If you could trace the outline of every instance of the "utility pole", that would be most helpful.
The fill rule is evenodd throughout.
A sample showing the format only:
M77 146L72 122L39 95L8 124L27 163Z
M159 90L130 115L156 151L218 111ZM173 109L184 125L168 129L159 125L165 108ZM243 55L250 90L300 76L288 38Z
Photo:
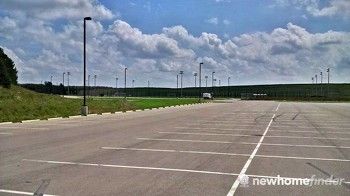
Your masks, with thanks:
M182 99L182 90L183 86L183 82L182 78L183 80L183 75L184 71L180 71L179 75L180 73L181 77L180 87L181 85L180 90L180 96Z
M196 87L196 83L197 73L194 73L194 80L195 78L194 83L195 81L194 85L195 83L194 87Z
M124 80L125 78L124 82L124 86L125 100L127 97L126 87L127 85L127 68L124 69L124 76L125 76Z

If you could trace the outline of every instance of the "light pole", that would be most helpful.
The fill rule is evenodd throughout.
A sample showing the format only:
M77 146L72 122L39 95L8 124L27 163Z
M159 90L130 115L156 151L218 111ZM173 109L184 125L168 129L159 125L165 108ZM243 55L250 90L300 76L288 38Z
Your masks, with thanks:
M178 73L176 77L177 78L177 82L176 93L176 97L178 97Z
M312 84L314 84L314 77L310 78L312 79Z
M50 81L53 86L53 76L51 74L50 79Z
M228 97L230 97L229 89L230 83L230 77L228 77L227 92L228 90Z
M212 95L214 92L214 76L215 72L213 70L212 75Z
M330 93L329 95L329 91L330 77L330 68L327 68L327 80L328 78L327 85L327 94L329 98Z
M315 76L315 81L317 85L317 73Z
M201 74L203 62L199 63L199 102L202 96L202 94L201 89L202 91L201 86Z
M124 80L125 78L124 82L124 86L125 100L127 97L126 87L127 85L127 68L125 68L124 71Z
M64 87L65 74L65 72L63 72L63 79L62 83Z
M90 90L90 73L88 76L88 85L87 83L88 87L88 94L87 92L88 96L92 96L89 94L91 93Z
M134 84L135 80L132 80L132 88L134 88Z
M328 80L328 84L330 83L330 79L329 81L330 77L330 68L327 68Z
M180 89L180 96L182 99L182 92L183 82L182 78L183 80L183 75L184 71L180 71L179 73L181 76Z
M82 115L86 116L88 113L88 106L86 104L86 22L87 20L91 20L91 17L84 17L84 38L83 36L84 42L84 46L83 44L84 50L83 54L84 61L83 59L84 65L84 78L83 76L84 84L84 100L81 112L82 114Z
M116 77L116 97L118 93L118 77Z
M322 85L323 81L323 74L321 70L320 75L320 79L322 81L320 81Z
M219 78L219 88L221 85L221 80Z
M206 84L206 88L207 86L207 84L208 76L205 76Z
M196 87L196 83L197 73L194 73L194 80L195 78L194 83L194 87Z
M68 96L70 92L69 91L69 80L70 72L67 72L67 78L68 92Z

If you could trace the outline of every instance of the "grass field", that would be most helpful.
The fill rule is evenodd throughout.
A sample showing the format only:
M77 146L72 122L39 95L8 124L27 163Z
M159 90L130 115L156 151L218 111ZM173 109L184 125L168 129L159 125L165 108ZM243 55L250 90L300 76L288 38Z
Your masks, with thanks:
M17 86L13 86L9 89L0 87L0 122L19 122L23 120L38 119L45 119L53 117L66 117L80 114L80 110L82 103L82 99L74 99L64 98L60 96L37 93ZM112 112L130 110L143 109L168 106L193 103L197 103L199 99L162 99L146 98L142 99L138 98L130 98L126 100L119 98L112 99L102 98L91 98L87 100L90 113L95 113Z

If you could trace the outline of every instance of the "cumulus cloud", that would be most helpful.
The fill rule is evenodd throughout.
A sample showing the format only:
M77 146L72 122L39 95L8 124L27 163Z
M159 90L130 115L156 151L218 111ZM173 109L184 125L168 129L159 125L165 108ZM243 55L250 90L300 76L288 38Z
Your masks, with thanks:
M86 16L90 16L94 18L101 19L110 19L114 17L114 15L111 11L101 4L96 1L92 0L42 0L38 1L18 0L7 0L3 1L0 1L0 5L3 9L9 10L10 14L14 14L19 15L24 14L30 17L39 18L44 20L59 19L61 18L72 19L82 18Z
M137 85L147 85L148 80L155 86L176 86L176 75L180 69L185 71L184 83L187 87L193 83L192 73L198 71L198 63L203 62L203 75L210 75L211 71L216 71L216 78L223 80L230 75L233 83L238 84L261 83L297 82L309 82L310 76L328 67L333 70L333 76L342 82L349 82L350 67L349 63L350 55L350 33L344 32L329 31L324 33L311 33L307 29L291 23L286 24L286 26L274 29L270 32L259 32L243 34L223 40L216 34L204 32L196 36L191 34L186 28L181 25L163 28L161 32L152 34L145 33L122 20L116 20L108 26L103 26L98 20L87 22L87 47L88 73L92 75L98 75L98 85L114 85L116 75L122 78L123 68L127 66L130 80L135 79ZM7 30L2 30L0 35L1 45L6 47L5 52L15 59L16 64L21 74L21 82L40 82L40 80L48 80L51 74L58 80L64 72L70 71L72 74L71 83L80 85L82 80L82 35L83 29L81 19L72 20L58 29L53 28L53 24L37 17L24 20L18 15L0 16L0 24ZM99 5L94 0L94 5Z
M275 0L275 2L272 6L283 6L281 7L291 6L295 7L298 9L303 9L307 11L310 14L315 17L328 16L335 16L337 15L342 16L347 18L350 17L350 1L348 0L330 0L328 4L322 7L320 1L318 0Z

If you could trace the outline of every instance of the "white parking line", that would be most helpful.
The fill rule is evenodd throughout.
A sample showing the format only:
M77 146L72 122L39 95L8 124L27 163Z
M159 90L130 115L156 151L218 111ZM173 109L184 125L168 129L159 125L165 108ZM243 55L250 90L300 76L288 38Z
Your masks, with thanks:
M21 191L9 190L4 189L0 189L0 192L5 193L15 194L22 195L34 195L34 193ZM54 195L48 194L44 194L44 196L56 196Z
M239 177L245 174L252 161L260 147L274 119L276 115L276 113L272 115L272 117L264 132L254 150L251 154L247 161L243 167L239 175L234 182L231 188L227 194L227 196L233 196L236 190L240 184ZM279 103L274 112L277 112L278 109L281 103Z
M223 128L207 127L202 128L194 127L173 127L176 129L185 129L200 130L212 129L213 130L219 130L234 131L247 131L246 127L245 129L239 128L240 129L232 128ZM248 130L251 131L261 131L259 130Z
M135 169L154 170L167 171L182 172L197 173L208 174L223 175L234 176L239 174L231 173L220 172L210 171L200 170L180 169L169 168L153 167L134 166L124 165L119 165L103 164L93 163L73 162L68 162L56 161L44 160L24 159L22 159L22 161L31 162L43 163L56 164L71 165L86 166L103 167L120 168Z
M72 162L54 161L46 160L42 160L26 159L22 159L22 161L27 162L45 163L52 164L72 165L83 166L104 167L116 168L137 169L151 170L162 171L184 172L194 173L207 174L219 175L234 176L239 176L237 175L239 174L235 173L217 172L201 170L180 169L169 168L153 167L132 166L124 165L118 165L102 164L92 163ZM248 174L246 175L250 177L265 178L278 178L277 176L268 176L258 175ZM287 179L311 179L309 178L304 178L284 177L280 176L279 178ZM346 182L342 182L342 183L349 184L350 182L344 181ZM0 189L0 190L4 191L8 191L10 190L6 190ZM332 182L334 181L330 181L325 180L328 182ZM27 192L22 192L25 193Z
M216 152L210 151L188 151L180 150L160 149L154 149L136 148L132 148L112 147L101 147L102 149L109 150L122 150L137 151L141 151L160 152L169 152L180 153L199 154L206 154L215 155L234 156L242 156L249 157L250 155L251 154L231 153ZM289 159L306 160L310 160L329 161L350 162L350 160L346 159L337 159L329 158L309 157L304 157L288 156L268 155L261 155L257 154L256 157L267 158Z
M242 137L253 137L262 136L260 135L251 135L239 134L221 133L206 133L200 132L196 133L192 132L159 132L157 133L166 134L170 134L189 135L194 135L213 136L218 136L222 135L223 136ZM271 135L266 135L265 137L279 138L283 138L302 139L312 139L331 140L350 140L350 138L335 138L317 137L311 137L293 136L283 136Z
M160 141L179 142L184 142L203 143L209 143L228 144L233 144L252 145L256 145L259 143L249 142L241 142L223 141L203 140L196 140L176 139L169 139L161 138L163 139L153 138L137 138L135 139L141 140ZM316 145L305 145L291 144L271 143L262 143L263 146L280 146L295 147L299 147L318 148L333 148L346 149L350 149L350 146L336 146Z
M0 135L13 135L13 133L4 132L0 132Z
M316 131L297 131L281 130L269 130L269 132L278 132L293 133L313 133L322 134L320 133L325 134L335 134L333 133L338 134L350 134L350 132L333 131L324 131L320 132Z
M26 129L41 130L47 130L50 128L36 127L26 127L22 126L24 127L0 127L0 129L4 128L5 129L20 129L25 130Z

